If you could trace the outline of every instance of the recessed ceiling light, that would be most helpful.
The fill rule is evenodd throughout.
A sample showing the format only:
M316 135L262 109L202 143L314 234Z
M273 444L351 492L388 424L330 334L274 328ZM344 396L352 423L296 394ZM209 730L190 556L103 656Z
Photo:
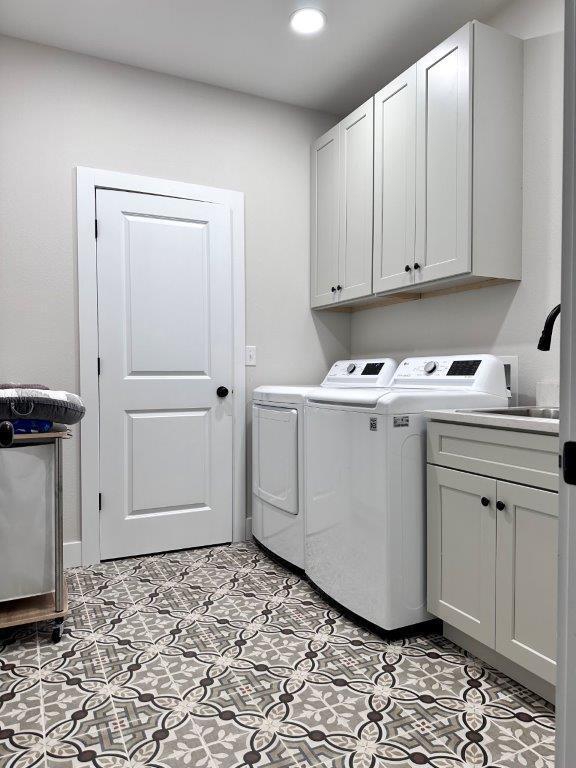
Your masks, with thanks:
M314 8L301 8L293 13L290 18L290 24L293 30L298 33L307 35L314 34L322 30L326 23L326 17L324 13L318 9Z

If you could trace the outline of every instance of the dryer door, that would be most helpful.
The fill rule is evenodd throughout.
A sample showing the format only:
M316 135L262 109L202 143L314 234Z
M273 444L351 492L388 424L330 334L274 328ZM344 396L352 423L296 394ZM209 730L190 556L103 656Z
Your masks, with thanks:
M253 491L256 496L272 505L292 514L298 514L298 411L295 409L271 406L253 405Z

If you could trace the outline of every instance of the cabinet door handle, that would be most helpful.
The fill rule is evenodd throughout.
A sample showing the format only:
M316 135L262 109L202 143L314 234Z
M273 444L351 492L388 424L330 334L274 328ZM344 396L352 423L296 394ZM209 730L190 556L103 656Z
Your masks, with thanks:
M336 292L336 289L333 285L331 288L331 292L334 293Z
M420 264L417 262L415 262L413 266L414 270L419 270L420 268Z
M486 507L490 505L490 499L484 496L482 496L480 501L481 501L482 506Z
M405 272L411 272L412 269L409 264L406 264L404 270L405 268Z
M337 291L342 291L342 286L340 285L337 286Z
M496 508L498 511L502 511L506 509L506 506L504 502L499 500L496 503Z

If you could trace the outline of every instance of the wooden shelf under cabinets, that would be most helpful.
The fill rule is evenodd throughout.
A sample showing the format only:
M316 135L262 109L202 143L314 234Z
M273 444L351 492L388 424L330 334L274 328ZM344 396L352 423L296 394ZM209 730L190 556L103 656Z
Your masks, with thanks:
M409 291L383 295L374 295L353 301L317 308L317 310L326 311L346 312L350 313L366 309L383 307L446 295L511 283L515 281L497 278L471 278L469 282L460 282L453 285L446 285L444 280L442 285L423 287L421 291Z

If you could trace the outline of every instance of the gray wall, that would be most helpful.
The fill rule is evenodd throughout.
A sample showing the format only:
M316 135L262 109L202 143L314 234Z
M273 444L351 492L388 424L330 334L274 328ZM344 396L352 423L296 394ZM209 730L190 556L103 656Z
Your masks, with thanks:
M349 354L349 319L343 316L311 314L308 289L309 230L309 143L335 122L335 117L4 37L0 39L0 380L39 381L54 387L78 391L78 349L75 235L74 166L82 165L239 190L246 194L246 297L247 343L258 345L258 367L247 369L247 392L260 383L317 382L334 359ZM65 446L65 540L80 539L78 455L78 438Z
M353 313L351 330L351 345L354 354L363 355L389 354L399 359L408 355L476 351L519 356L519 393L521 402L535 401L537 382L559 378L559 334L557 329L550 353L537 352L536 346L547 311L560 300L562 143L563 61L563 33L556 33L525 40L524 123L523 280L518 284L493 287L393 306ZM525 17L516 16L519 36L534 32L534 25ZM508 15L505 20L509 27L511 21Z

